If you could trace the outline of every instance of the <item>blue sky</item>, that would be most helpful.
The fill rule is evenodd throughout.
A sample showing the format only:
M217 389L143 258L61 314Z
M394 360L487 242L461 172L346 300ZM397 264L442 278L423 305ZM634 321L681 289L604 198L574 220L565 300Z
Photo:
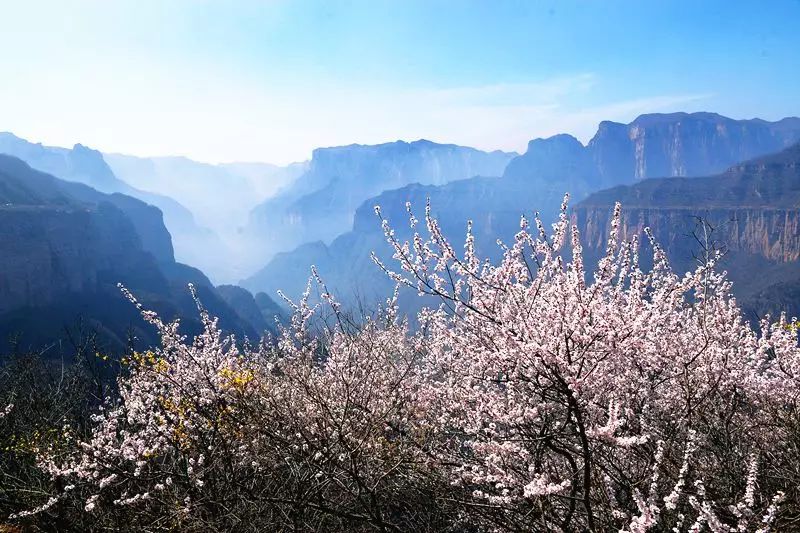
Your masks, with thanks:
M103 150L145 155L181 154L203 161L257 160L284 163L308 158L313 147L422 138L487 148L523 151L530 138L567 131L586 142L602 119L627 121L644 112L712 110L737 118L775 118L800 114L800 70L796 53L800 48L800 1L600 1L326 1L78 0L72 1L0 0L0 70L0 128L36 141L67 146L78 141Z

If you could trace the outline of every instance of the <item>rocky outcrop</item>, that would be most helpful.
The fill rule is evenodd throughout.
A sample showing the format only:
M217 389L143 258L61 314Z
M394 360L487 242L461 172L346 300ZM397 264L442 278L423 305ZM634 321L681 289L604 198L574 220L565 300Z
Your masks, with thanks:
M503 178L524 181L537 190L538 206L546 219L554 217L562 195L568 191L576 202L595 191L621 184L629 184L652 177L704 176L721 172L739 162L781 150L800 140L800 118L786 118L776 122L758 120L735 120L712 113L644 114L628 124L605 121L600 123L597 133L585 147L570 135L559 135L546 139L537 139L530 142L526 153L510 161Z
M780 150L800 140L800 119L792 117L776 122L769 122L757 119L749 120L735 120L713 113L675 113L642 115L626 126L608 122L601 123L598 133L587 146L597 164L599 173L613 181L614 175L623 176L632 175L637 180L652 177L675 176L704 176L719 172L735 163Z
M705 209L679 206L671 207L641 207L624 205L620 234L621 238L629 240L635 235L643 239L645 228L650 228L657 242L681 263L691 260L705 240L701 220L709 223L714 230L709 235L709 243L729 251L756 255L770 261L789 262L800 260L800 207L794 209L761 207L719 208ZM610 226L612 206L577 206L572 213L581 230L583 242L587 248L600 252L604 248Z

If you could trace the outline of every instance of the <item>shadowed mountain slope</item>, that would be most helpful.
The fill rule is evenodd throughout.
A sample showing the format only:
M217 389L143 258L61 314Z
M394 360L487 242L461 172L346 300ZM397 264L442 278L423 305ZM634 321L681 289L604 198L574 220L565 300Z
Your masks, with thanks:
M35 170L17 158L0 155L0 323L0 346L5 351L11 342L21 349L36 349L64 341L66 331L80 320L84 327L97 333L101 347L117 352L125 346L130 335L136 338L135 345L140 348L157 342L153 328L144 323L135 307L123 298L117 286L121 281L147 306L159 312L165 320L182 317L184 331L190 334L199 331L198 313L186 285L193 282L203 303L213 314L219 316L224 328L241 336L256 337L256 330L225 303L202 272L174 261L169 234L164 226L159 209L122 194L103 194L83 184L65 181ZM139 234L143 227L148 239Z

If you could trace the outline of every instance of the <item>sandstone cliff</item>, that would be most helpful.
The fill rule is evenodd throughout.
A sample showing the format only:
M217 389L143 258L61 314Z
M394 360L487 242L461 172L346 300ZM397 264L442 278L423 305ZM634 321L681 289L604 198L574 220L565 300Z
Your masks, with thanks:
M276 253L290 250L307 242L320 241L329 242L352 227L354 212L365 200L382 192L414 183L440 185L478 175L500 175L508 162L515 154L500 152L489 153L462 146L439 144L424 140L409 143L401 141L376 145L356 145L315 149L306 172L285 191L252 210L248 229L258 253L254 257L253 268L261 267Z

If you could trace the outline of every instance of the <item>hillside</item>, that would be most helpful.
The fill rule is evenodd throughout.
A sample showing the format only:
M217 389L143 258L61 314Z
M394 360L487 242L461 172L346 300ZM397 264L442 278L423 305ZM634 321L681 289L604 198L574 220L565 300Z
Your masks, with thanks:
M210 249L222 249L222 244L211 231L198 225L192 213L172 197L136 187L117 176L107 163L103 154L98 151L79 144L70 149L33 143L9 133L0 133L0 154L7 154L19 158L35 169L67 181L87 185L99 192L109 194L119 193L135 198L158 208L163 216L163 221L170 233L178 260L207 268L204 251ZM146 220L134 216L134 220L146 225ZM148 240L148 232L139 231L143 238Z

